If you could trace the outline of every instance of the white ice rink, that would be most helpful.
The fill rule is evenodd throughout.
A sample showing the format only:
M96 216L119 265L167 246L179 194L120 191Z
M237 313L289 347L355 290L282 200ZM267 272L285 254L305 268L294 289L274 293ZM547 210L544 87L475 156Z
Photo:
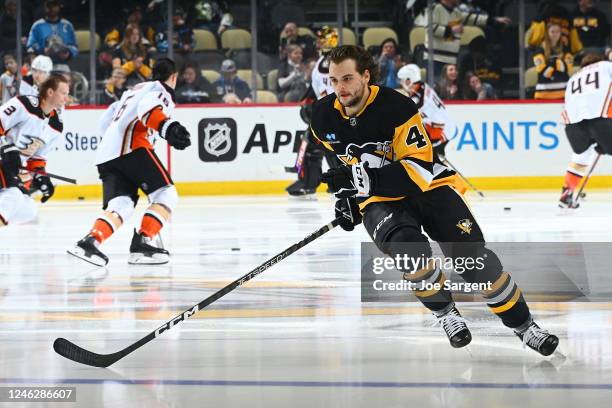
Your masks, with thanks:
M53 201L42 206L37 224L0 229L0 385L74 385L77 389L77 403L38 404L0 403L0 406L159 407L501 407L608 407L612 398L612 303L530 303L537 322L560 337L559 353L547 359L522 348L521 342L479 303L459 304L474 336L469 349L453 349L426 309L415 303L360 303L360 242L369 240L362 226L352 233L334 230L106 370L87 367L62 358L51 349L54 338L64 337L95 352L111 353L131 344L180 312L333 219L331 199L323 195L315 202L293 201L283 196L182 198L171 225L163 231L163 241L172 254L171 265L151 267L126 265L131 229L126 226L102 247L111 259L107 269L95 268L66 254L65 250L87 232L99 210L99 202ZM556 208L556 193L491 194L484 200L471 197L474 212L488 241L612 241L612 193L591 192L579 210L568 214Z

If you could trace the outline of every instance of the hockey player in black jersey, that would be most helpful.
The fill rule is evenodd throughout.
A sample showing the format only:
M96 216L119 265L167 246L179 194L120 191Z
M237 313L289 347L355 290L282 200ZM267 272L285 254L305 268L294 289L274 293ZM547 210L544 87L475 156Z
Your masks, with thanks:
M326 148L335 153L346 164L324 173L323 180L337 196L336 215L344 219L340 226L349 231L362 222L377 247L389 256L430 257L433 251L422 229L439 244L445 256L452 259L467 258L484 260L484 267L467 269L460 275L468 283L490 283L490 289L483 292L484 299L493 313L500 317L504 325L512 329L524 344L544 355L552 355L558 344L558 338L542 329L534 322L520 289L509 274L503 271L499 258L487 248L480 228L463 199L452 187L455 172L438 163L434 163L432 147L415 104L411 99L391 89L372 85L378 69L367 51L355 46L340 46L330 53L330 80L335 92L313 104L311 130ZM471 334L465 321L455 306L450 292L441 284L439 289L417 289L412 292L437 317L453 347L463 347L471 342ZM430 263L417 270L404 270L404 278L417 288L424 285L445 282L444 274L437 263Z

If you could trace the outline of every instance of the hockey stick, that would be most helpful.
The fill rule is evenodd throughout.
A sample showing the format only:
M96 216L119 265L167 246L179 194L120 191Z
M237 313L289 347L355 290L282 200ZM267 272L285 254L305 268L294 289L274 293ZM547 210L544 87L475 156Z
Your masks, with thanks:
M49 176L48 177L63 181L69 183L73 184L77 184L77 180L75 179L70 178L46 172L40 172L33 170L29 170L25 168L21 168L21 170L26 170L31 173L45 175Z
M482 197L485 198L484 194L475 187L461 172L444 157L443 159L441 158L442 163L450 167L465 181L468 186Z
M108 367L152 340L159 336L179 323L191 317L196 313L274 265L331 230L339 224L340 218L336 218L328 224L322 227L299 242L286 249L282 252L276 255L238 279L231 283L182 313L176 316L143 338L120 351L109 354L99 354L86 350L63 338L58 338L54 341L53 348L59 354L73 361L87 365L97 367Z
M584 188L585 188L587 183L590 178L590 177L593 172L598 161L601 156L601 153L598 153L593 163L582 184L577 194L572 206L573 208L577 208L578 206L578 202L582 196Z

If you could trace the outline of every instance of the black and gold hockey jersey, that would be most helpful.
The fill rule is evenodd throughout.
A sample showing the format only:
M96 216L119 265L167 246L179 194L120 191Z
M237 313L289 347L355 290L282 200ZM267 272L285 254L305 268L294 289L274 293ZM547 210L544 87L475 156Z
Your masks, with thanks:
M351 165L362 162L367 162L375 181L370 196L360 202L361 210L373 202L398 200L425 192L431 189L444 185L453 185L455 172L440 163L435 161L431 144L416 105L411 99L393 89L371 85L370 95L363 109L354 116L350 117L346 115L343 107L333 93L316 102L313 106L311 128L314 135L328 149L332 151L346 164Z

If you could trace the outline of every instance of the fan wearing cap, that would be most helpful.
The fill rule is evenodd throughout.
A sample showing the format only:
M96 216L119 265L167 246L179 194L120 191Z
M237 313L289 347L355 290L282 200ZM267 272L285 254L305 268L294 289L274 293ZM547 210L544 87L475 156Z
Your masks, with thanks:
M251 94L251 90L247 82L244 81L237 76L237 70L235 62L231 59L227 59L222 62L220 71L222 75L213 85L216 89L217 93L224 103L233 104L248 103L252 103Z
M39 92L39 88L42 84L49 76L53 68L53 64L51 58L40 54L39 56L35 57L31 64L30 74L24 77L21 82L19 88L19 95L30 96L38 96Z

